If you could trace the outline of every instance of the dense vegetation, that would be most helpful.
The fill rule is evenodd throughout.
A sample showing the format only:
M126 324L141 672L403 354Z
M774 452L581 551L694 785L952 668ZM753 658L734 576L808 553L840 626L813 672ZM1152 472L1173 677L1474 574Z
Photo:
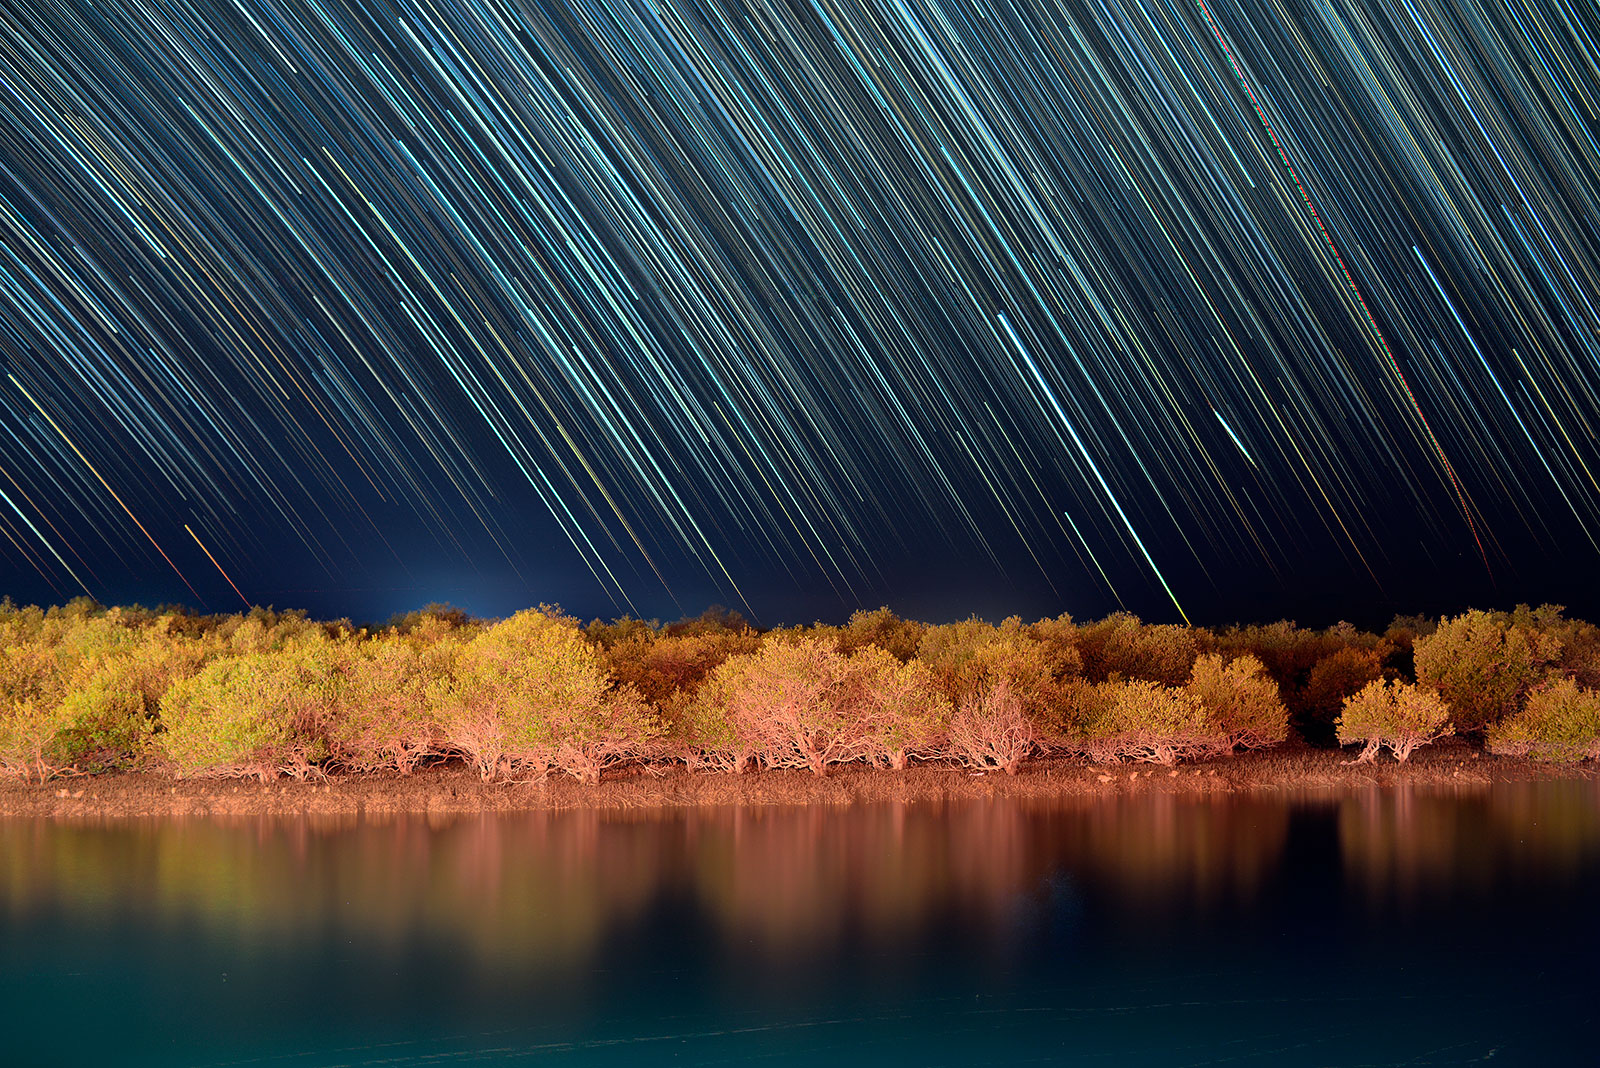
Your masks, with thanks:
M1314 745L1360 745L1356 761L1374 760L1385 747L1403 762L1415 748L1459 731L1495 752L1544 760L1600 759L1600 629L1547 606L1440 619L1398 618L1381 637L1344 624L1313 631L1288 622L1215 630L1144 623L1127 613L1080 625L1068 618L931 625L900 619L887 609L856 612L847 623L761 630L723 609L668 625L629 619L585 625L547 606L492 622L436 605L373 627L311 621L302 613L256 609L246 615L202 616L181 609L103 608L85 599L47 609L0 603L0 771L40 782L56 775L132 768L167 769L180 775L307 776L336 771L412 770L426 761L461 758L488 780L540 777L557 770L591 782L622 762L737 773L760 767L804 767L821 776L842 762L903 769L911 761L943 760L1011 773L1041 752L1075 754L1096 762L1147 761L1164 764L1280 744L1295 735Z

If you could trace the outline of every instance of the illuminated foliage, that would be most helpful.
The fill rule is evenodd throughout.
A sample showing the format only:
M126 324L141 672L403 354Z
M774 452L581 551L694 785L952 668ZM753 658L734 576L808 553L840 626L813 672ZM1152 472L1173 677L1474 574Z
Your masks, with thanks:
M846 625L755 630L734 613L719 609L666 627L631 619L582 627L554 608L540 607L494 623L436 607L406 615L377 633L264 608L231 617L101 606L84 598L49 610L0 602L0 773L31 779L166 763L181 774L272 776L415 769L423 761L460 757L490 780L564 772L590 783L615 764L683 762L692 768L804 767L821 776L842 762L901 769L914 760L950 759L975 768L1015 772L1031 754L1049 751L1080 753L1098 761L1141 760L1162 763L1278 744L1288 737L1294 706L1282 697L1287 684L1309 725L1324 723L1341 743L1363 742L1362 761L1388 747L1403 759L1462 720L1449 695L1468 705L1467 721L1487 725L1493 752L1568 760L1591 756L1600 630L1549 607L1466 613L1414 638L1420 684L1391 682L1394 642L1341 625L1313 632L1285 623L1222 632L1141 624L1125 613L1081 628L1066 615L1026 625L1016 618L925 626L881 610L855 613ZM1097 683L1080 671L1086 662L1108 677Z
M849 673L858 693L858 713L864 719L867 732L867 758L875 764L902 770L912 757L931 757L940 754L948 738L952 715L951 702L939 689L931 671L918 661L903 663L896 655L870 644L850 657Z
M70 722L70 716L63 707L66 685L57 649L49 643L35 639L9 645L0 659L0 769L36 781L43 781L64 769L53 752L56 737Z
M331 727L331 740L338 763L352 771L370 771L388 767L408 775L420 761L443 752L443 731L433 713L428 694L429 664L438 662L449 647L442 643L421 644L393 630L377 637L348 643L339 649L336 669L340 677L337 714Z
M616 683L634 687L662 718L664 754L672 756L693 756L695 750L691 743L690 708L699 690L714 669L732 656L750 653L761 647L762 637L752 629L709 629L687 634L669 634L640 627L615 632L599 652L604 664ZM587 631L594 634L594 624Z
M453 656L440 659L444 676L431 681L427 692L439 715L445 743L462 752L486 780L516 774L542 775L559 768L584 781L597 781L603 769L630 757L660 732L658 722L632 687L614 687L595 649L572 619L544 607L516 614L453 648Z
M1376 680L1345 700L1337 726L1337 738L1342 745L1362 743L1364 747L1356 759L1357 763L1372 762L1383 748L1388 748L1400 762L1407 761L1414 749L1454 733L1450 721L1452 710L1432 690L1403 682Z
M1189 690L1143 679L1125 679L1102 683L1080 695L1079 714L1071 744L1098 764L1131 760L1173 765L1183 758L1231 749L1231 740L1216 726L1201 698Z
M85 599L45 613L0 607L0 640L11 638L4 647L4 695L0 700L0 764L41 779L66 770L97 770L128 766L141 759L155 730L160 699L172 682L198 670L206 654L200 642L169 632L169 617L152 617L141 609L102 609Z
M1324 728L1331 737L1334 722L1342 709L1344 700L1360 690L1368 683L1384 676L1385 647L1365 648L1352 645L1338 648L1324 656L1311 668L1299 695L1298 703L1303 715L1302 731L1310 724L1317 724L1319 737Z
M1225 662L1220 654L1205 654L1196 659L1187 688L1202 704L1208 724L1208 732L1225 741L1225 749L1266 747L1282 743L1288 736L1288 712L1280 697L1277 684L1269 677L1260 661L1247 654Z
M850 655L869 646L874 646L903 662L910 661L916 654L927 625L919 622L901 619L885 606L874 610L856 610L838 633L840 651Z
M1095 683L1120 678L1152 681L1169 686L1181 686L1187 681L1199 649L1194 630L1186 626L1145 624L1130 613L1117 613L1078 629L1078 646L1084 675Z
M1451 708L1458 730L1478 731L1516 711L1532 686L1545 677L1562 650L1559 636L1488 612L1475 610L1441 622L1433 634L1418 638L1413 645L1417 683L1435 690Z
M62 705L68 724L57 738L63 759L80 769L127 767L144 760L159 725L161 700L175 682L198 673L212 653L203 642L170 630L168 616L131 633L133 641L115 644L102 655L89 659L77 670Z
M335 684L330 670L332 651L325 641L309 640L289 650L228 655L211 662L195 676L177 680L162 698L161 715L165 730L160 739L161 747L182 775L250 775L266 780L285 773L302 778L314 773L328 754L325 732Z
M1060 715L1062 682L1077 671L1076 649L1040 641L1017 617L1009 617L997 627L975 617L958 623L929 627L923 634L916 659L928 668L942 691L956 708L986 708L996 687L1004 682L1007 702L1014 699L1040 732L1053 730Z
M960 703L950 725L949 742L951 754L967 766L987 770L999 770L1015 776L1021 764L1038 746L1041 739L1039 730L1006 678L1000 677L967 693Z
M704 704L724 708L739 750L755 754L768 767L806 767L819 776L826 776L830 764L861 759L868 754L870 743L867 725L861 713L862 689L850 670L850 661L830 642L809 637L796 642L768 642L756 653L732 657L716 673L714 686L708 686Z
M1573 678L1562 678L1538 687L1530 692L1524 709L1488 728L1488 746L1492 752L1541 760L1569 762L1600 759L1600 692L1581 686Z

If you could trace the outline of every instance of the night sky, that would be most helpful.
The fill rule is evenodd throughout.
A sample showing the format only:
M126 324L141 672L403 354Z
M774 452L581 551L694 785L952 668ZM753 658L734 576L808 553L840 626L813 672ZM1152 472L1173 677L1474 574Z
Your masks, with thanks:
M0 592L22 601L182 602L226 612L253 602L371 620L440 599L488 615L553 601L580 615L676 618L718 602L769 623L831 619L883 603L917 618L1134 612L1155 621L1336 620L1552 600L1600 617L1600 146L1600 11L1588 0L787 0L116 0L0 0Z

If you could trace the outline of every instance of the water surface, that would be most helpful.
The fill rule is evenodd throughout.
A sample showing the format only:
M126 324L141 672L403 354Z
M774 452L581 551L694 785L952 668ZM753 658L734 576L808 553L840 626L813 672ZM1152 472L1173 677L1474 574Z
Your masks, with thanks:
M280 1066L550 1063L1030 1063L1202 1065L1557 1064L1592 1058L1600 976L1600 784L1515 784L1466 792L1372 790L1336 800L1144 797L1050 804L1015 802L383 819L164 820L90 825L0 820L0 1012L9 1063Z

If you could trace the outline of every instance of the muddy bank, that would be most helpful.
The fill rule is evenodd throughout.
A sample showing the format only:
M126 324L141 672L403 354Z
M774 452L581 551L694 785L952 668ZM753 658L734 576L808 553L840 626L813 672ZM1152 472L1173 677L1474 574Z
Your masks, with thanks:
M1332 791L1408 784L1478 786L1502 782L1600 778L1596 765L1552 765L1487 755L1458 742L1421 749L1408 763L1347 764L1351 753L1304 748L1251 753L1165 768L1153 764L1098 766L1067 757L1029 761L1018 775L980 774L947 765L916 766L903 771L874 770L863 766L840 766L825 780L800 770L762 771L739 775L624 769L594 787L558 775L536 782L484 783L467 767L449 762L404 777L395 773L331 776L318 781L259 782L221 779L177 779L160 774L130 773L63 779L37 786L0 780L0 816L73 818L220 815L451 813L573 809L613 809L723 805L844 805L870 802L1105 795L1138 792L1212 794L1275 791Z

